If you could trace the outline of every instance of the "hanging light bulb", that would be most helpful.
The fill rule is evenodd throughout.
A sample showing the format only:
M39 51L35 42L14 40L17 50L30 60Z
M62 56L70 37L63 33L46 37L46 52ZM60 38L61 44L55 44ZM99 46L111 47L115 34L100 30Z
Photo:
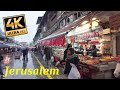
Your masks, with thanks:
M92 18L93 21L97 19L98 18L93 17L95 18Z

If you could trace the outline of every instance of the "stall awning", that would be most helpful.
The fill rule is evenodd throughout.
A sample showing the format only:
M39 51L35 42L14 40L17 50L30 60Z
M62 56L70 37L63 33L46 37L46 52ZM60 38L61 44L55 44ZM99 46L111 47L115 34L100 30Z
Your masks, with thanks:
M47 37L41 40L39 40L39 42L41 45L44 45L47 44L47 45L51 45L52 44L52 47L53 45L57 45L60 44L62 41L65 41L65 35L67 34L67 32L69 32L71 29L75 28L75 26L79 25L80 22L81 22L82 19L84 19L87 15L84 16L76 20L73 23L71 23L62 28L62 29L60 29L58 31L54 33L49 36L47 36ZM59 40L55 38L59 38L59 39L62 38L61 40ZM60 36L61 36L61 37ZM60 37L60 38L59 37Z
M48 39L40 40L40 45L51 46L64 46L65 40L65 34L63 34L63 35L55 37L50 38Z
M65 40L65 36L69 30L63 30L65 29L58 31L54 33L49 36L48 36L45 38L39 41L40 45L53 46L64 46Z

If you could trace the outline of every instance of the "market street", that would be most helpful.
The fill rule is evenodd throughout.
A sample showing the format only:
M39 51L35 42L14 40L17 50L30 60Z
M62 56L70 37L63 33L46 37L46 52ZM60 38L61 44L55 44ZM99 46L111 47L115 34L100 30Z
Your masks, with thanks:
M9 74L8 76L3 79L64 79L68 77L65 77L60 71L60 75L57 76L55 75L52 76L48 74L49 75L21 75L21 73L17 73L19 74L17 76L15 73L12 75ZM28 62L26 64L26 69L32 68L33 69L38 68L38 70L41 65L44 67L44 63L42 62L41 64L42 59L42 57L41 60L37 60L40 59L40 57L38 57L35 55L33 54L35 53L29 52L28 57ZM15 54L11 55L11 60L9 61L11 61L9 65L11 70L12 67L12 69L23 68L25 67L25 64L22 59L23 58L22 55L19 61L19 59L15 59L14 55ZM4 65L3 64L4 69L3 67L4 75L6 71L4 70L6 70ZM55 67L53 66L52 66L53 68Z
M6 11L0 13L2 19L3 26L2 23L0 29L0 79L119 79L120 77L120 11L62 11L39 11L35 12L31 11L30 12L24 11L17 12L11 11L12 12Z

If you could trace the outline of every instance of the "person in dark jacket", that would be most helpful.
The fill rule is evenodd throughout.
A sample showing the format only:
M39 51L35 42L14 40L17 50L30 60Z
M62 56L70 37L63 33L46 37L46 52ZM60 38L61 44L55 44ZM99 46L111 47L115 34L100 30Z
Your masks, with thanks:
M45 57L46 66L49 67L50 67L51 63L51 60L52 52L50 48L51 47L45 47L44 51Z
M1 65L3 58L3 57L0 53L0 75L3 79L3 74L4 76L2 68L2 63Z
M97 51L99 51L96 47L96 45L92 45L92 47L90 51L88 51L89 54L94 57L97 57Z
M72 47L72 45L70 44L68 44L67 47L64 52L64 56L62 61L58 61L55 66L59 65L57 64L63 64L61 63L66 61L65 60L67 57L67 52L68 48Z
M28 48L24 48L26 49L23 49L23 60L28 60Z
M75 53L75 50L72 48L68 48L67 53L66 64L65 65L64 74L67 74L68 75L70 71L72 66L71 67L70 63L73 63L77 68L79 63L79 58L78 57Z

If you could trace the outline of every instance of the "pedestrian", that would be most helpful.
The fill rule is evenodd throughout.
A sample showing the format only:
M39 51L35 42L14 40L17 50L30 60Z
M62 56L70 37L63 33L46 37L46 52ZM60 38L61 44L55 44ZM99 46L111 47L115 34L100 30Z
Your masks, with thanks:
M4 73L3 75L2 64L3 57L0 53L0 75L2 79L3 77Z
M50 68L51 64L52 51L51 51L50 47L45 47L44 51L45 59L46 67Z
M34 53L38 52L37 51L37 48L35 46Z
M59 66L57 65L61 64L66 61L67 56L67 52L68 48L72 47L72 45L71 44L67 44L67 47L64 52L64 56L62 61L60 61L56 62L56 65L54 66Z
M27 60L28 62L28 48L24 48L23 51L23 60Z
M41 50L41 54L43 58L44 55L44 47L45 49L44 45Z
M97 51L99 51L99 49L97 49L96 45L92 45L91 49L87 52L92 56L95 57L99 56L97 54Z
M75 65L77 68L79 63L79 59L77 55L76 53L75 55L75 51L74 48L70 48L72 47L68 48L67 53L66 61L64 70L64 74L67 74L68 75L70 71L72 66L69 64L71 63Z

